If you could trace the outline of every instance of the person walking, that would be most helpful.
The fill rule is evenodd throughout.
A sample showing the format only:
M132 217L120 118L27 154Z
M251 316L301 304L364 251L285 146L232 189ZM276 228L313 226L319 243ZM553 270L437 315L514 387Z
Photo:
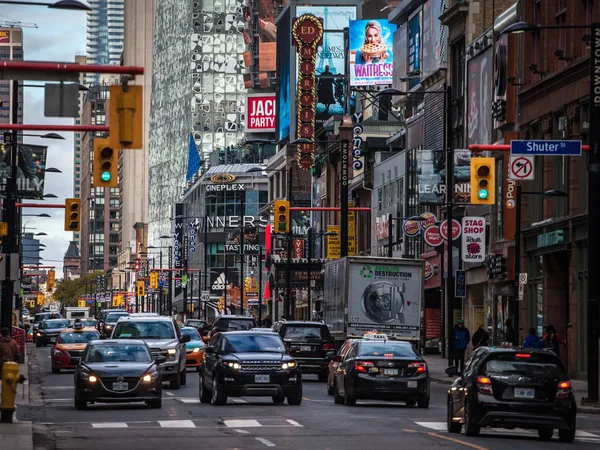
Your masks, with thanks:
M19 350L16 342L11 338L9 327L3 327L0 331L2 335L0 339L0 378L1 380L3 366L4 362L12 362L19 363Z
M552 350L560 359L560 342L556 333L555 329L551 329L544 337L542 341L542 345L544 349Z
M262 322L262 326L266 328L270 328L272 326L272 322L269 315L267 314L263 320Z
M542 340L537 336L537 332L535 328L531 327L530 329L529 327L529 335L525 338L523 342L523 346L524 348L528 348L541 349L542 347Z
M512 322L512 320L511 319L506 319L505 322L505 342L509 343L514 346L515 342L514 343L515 335Z
M454 359L455 365L460 373L462 373L464 368L465 353L468 345L470 341L470 335L469 330L465 326L463 320L459 320L455 326L453 330L453 334L454 340L453 339Z
M485 330L484 325L480 325L477 330L472 337L472 344L474 350L480 347L487 347L489 344L489 333Z

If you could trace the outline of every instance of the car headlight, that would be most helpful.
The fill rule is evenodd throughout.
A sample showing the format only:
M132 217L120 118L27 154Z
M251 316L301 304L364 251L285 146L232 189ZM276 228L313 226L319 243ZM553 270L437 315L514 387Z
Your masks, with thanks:
M142 381L146 382L150 382L157 379L158 377L158 372L153 372L148 374L147 374L142 377Z
M223 364L228 367L233 368L231 369L237 370L241 369L241 365L237 362L232 362L224 361Z
M111 325L107 325L109 324L105 325L106 330L107 329L110 329L111 327Z
M198 348L194 348L192 351L192 353L199 353L201 349L197 347Z
M88 377L88 381L91 383L94 383L98 381L97 377L93 375L91 375Z
M171 348L167 349L167 359L170 360L174 360L176 359L177 349L175 348Z
M297 363L294 361L290 361L282 364L281 368L284 370L289 369L296 367Z

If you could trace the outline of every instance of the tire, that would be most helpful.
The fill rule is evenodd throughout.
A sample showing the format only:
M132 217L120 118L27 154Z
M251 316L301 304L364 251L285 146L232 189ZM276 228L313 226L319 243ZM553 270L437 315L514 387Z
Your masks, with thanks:
M460 434L462 429L462 424L458 423L452 421L452 406L450 402L448 402L447 409L447 431L450 433Z
M36 347L38 348L42 346L42 343L38 338L35 342Z
M187 368L184 367L184 369L181 373L180 371L180 384L181 386L185 386L187 382Z
M53 374L59 374L61 370L60 369L53 366L52 365L52 369L51 369Z
M426 398L422 398L417 401L418 407L418 408L425 409L429 408L430 398L431 397L424 397Z
M331 396L334 395L334 391L333 387L328 384L327 387L327 394Z
M558 431L559 441L565 443L573 443L573 442L575 438L576 431L575 429L571 429L563 430L559 429Z
M162 397L156 400L148 401L146 403L150 408L155 409L161 409L162 407Z
M227 403L227 396L223 395L221 391L220 393L219 387L218 376L215 372L213 375L212 398L211 397L212 402L215 406L219 406L224 405Z
M479 436L481 427L479 425L475 424L471 421L470 413L468 405L466 402L465 407L465 417L464 421L465 429L465 433L466 435L471 437L475 437Z
M170 381L169 383L169 387L174 390L179 390L181 387L181 377L180 375L175 375Z
M287 397L287 401L289 405L297 406L302 404L302 393L299 394L291 397Z
M337 388L337 384L334 380L333 394L334 398L334 403L337 404L343 404L344 402L344 398L340 396Z
M200 366L197 366L196 369L197 372L200 372L201 371Z
M318 376L318 381L323 382L327 382L328 378L328 374L326 373L319 373Z
M86 410L87 408L87 402L78 400L76 396L75 395L74 403L75 409L78 410Z
M207 386L204 386L203 377L200 377L199 384L199 396L200 402L205 404L210 403L211 403L212 396L212 392L205 387Z
M348 390L347 386L345 386L344 399L344 405L347 406L355 406L356 404L356 398L348 394Z
M412 407L413 407L417 404L416 400L406 400L405 402L407 406Z
M283 395L277 396L272 396L272 400L274 404L283 404L286 399L287 398Z
M554 430L550 428L541 428L543 429L538 429L538 435L541 441L549 441L553 438Z

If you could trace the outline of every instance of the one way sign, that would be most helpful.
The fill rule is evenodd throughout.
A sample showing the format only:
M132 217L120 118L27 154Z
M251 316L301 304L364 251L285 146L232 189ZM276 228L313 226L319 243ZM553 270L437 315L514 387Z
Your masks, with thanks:
M534 180L534 157L530 156L511 155L509 165L509 179L517 181L522 180Z

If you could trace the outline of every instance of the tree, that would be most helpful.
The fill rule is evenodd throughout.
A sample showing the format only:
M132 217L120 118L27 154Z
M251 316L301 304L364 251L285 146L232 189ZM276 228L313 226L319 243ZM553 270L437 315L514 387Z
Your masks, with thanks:
M58 283L55 290L54 297L58 301L64 306L78 306L78 300L85 295L86 290L90 290L90 286L86 286L90 281L94 281L99 275L106 275L102 270L94 273L85 274L81 278L73 280L63 280Z

